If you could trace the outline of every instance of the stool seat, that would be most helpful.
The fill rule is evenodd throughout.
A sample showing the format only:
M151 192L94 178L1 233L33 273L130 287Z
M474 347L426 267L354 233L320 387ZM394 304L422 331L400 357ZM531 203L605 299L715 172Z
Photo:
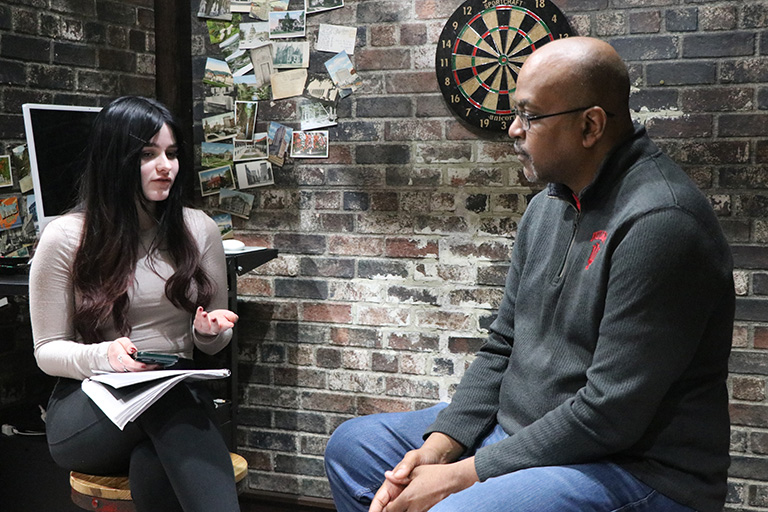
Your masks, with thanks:
M122 507L116 508L106 506L112 501L127 502L132 501L128 476L102 476L86 474L73 471L70 474L70 484L72 491L72 501L82 508L89 510L134 510L131 505L125 503ZM236 483L240 482L246 476L248 468L246 459L235 453L230 453Z

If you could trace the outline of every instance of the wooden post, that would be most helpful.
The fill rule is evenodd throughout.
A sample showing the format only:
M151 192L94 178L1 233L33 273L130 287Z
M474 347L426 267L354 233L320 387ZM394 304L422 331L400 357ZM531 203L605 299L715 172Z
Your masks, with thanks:
M156 55L156 98L166 105L178 120L186 144L183 150L186 160L191 168L194 162L193 97L191 43L191 13L190 0L154 0ZM195 179L190 177L187 181L186 196L191 199L194 187Z

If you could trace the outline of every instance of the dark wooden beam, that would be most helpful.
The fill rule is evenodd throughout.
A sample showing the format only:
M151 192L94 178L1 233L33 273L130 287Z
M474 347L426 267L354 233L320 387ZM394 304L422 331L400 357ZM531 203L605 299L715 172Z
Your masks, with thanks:
M194 161L193 120L193 98L191 40L191 2L187 0L154 0L155 24L156 70L156 97L169 108L180 124L185 144L184 151L186 159L191 167ZM187 193L190 198L195 180L189 178Z

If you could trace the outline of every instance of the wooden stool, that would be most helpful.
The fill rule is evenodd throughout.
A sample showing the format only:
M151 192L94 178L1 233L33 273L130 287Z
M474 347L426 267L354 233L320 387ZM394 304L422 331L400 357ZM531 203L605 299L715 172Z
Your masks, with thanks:
M86 510L92 510L104 512L135 512L130 490L128 476L103 476L91 475L72 471L70 474L71 500L79 507ZM241 455L230 453L233 466L235 480L236 484L243 480L247 473L247 461Z

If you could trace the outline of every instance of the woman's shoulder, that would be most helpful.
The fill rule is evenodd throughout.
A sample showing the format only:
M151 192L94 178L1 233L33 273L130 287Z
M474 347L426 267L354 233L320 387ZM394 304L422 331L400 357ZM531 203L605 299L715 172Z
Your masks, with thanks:
M53 220L46 225L41 235L41 241L45 239L56 239L61 241L74 239L79 242L84 226L84 216L80 213L69 213L58 217Z
M218 227L215 221L207 214L203 211L194 208L184 207L184 216L185 222L193 234L204 231L208 233L218 233Z

